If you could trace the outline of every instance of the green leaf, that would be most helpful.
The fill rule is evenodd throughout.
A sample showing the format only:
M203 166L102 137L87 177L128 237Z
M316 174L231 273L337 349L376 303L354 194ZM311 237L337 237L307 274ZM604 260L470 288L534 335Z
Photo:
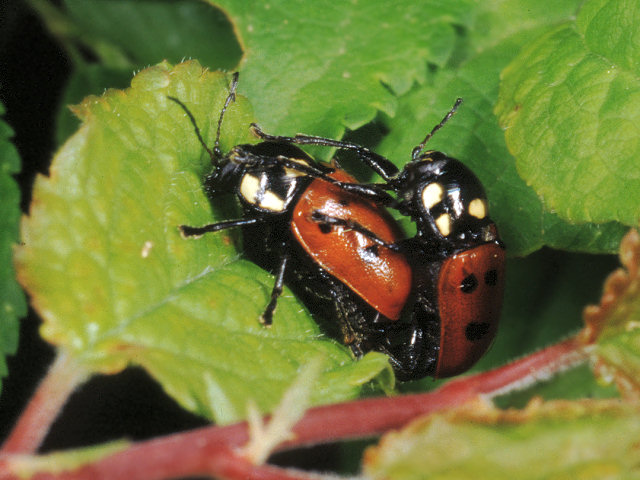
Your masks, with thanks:
M613 272L606 280L599 305L586 307L584 314L586 327L582 333L586 342L594 344L589 351L596 367L595 369L602 379L610 383L614 382L624 395L637 399L640 392L640 311L640 233L633 228L624 238L620 247L620 259L622 267Z
M524 42L536 37L539 30L574 17L583 0L557 0L553 2L532 2L525 0L492 0L487 2L482 2L476 13L475 20L469 32L470 38L469 43L473 52L480 53L486 49L508 40L514 45L510 55L501 61L508 62L510 57L516 54Z
M77 37L103 60L104 66L122 68L121 60L114 62L108 60L118 51L118 58L127 60L132 69L166 60L175 63L187 58L198 58L201 64L213 68L234 68L241 54L240 48L228 22L222 13L199 0L174 0L170 2L147 0L132 2L125 0L65 0L64 4L70 20L78 31Z
M505 128L507 145L516 158L518 171L542 198L548 208L570 222L618 222L636 226L640 213L640 165L637 161L640 148L636 126L639 120L640 82L638 75L638 50L629 46L638 44L640 13L635 2L628 0L592 0L586 2L575 21L560 26L533 42L504 71L497 111L501 125Z
M580 254L571 254L545 249L521 259L513 259L507 263L507 280L500 326L496 340L488 353L480 361L478 366L482 369L499 366L526 353L533 352L549 345L576 332L583 326L582 313L585 306L599 297L602 287L602 281L616 266L615 257Z
M441 150L463 161L478 175L489 194L491 217L496 221L511 256L525 255L546 245L563 249L596 253L614 252L626 228L616 223L572 225L546 209L532 188L528 187L518 174L515 163L505 144L504 133L492 111L500 82L500 72L517 51L564 15L568 16L572 9L566 7L551 15L547 12L538 11L539 18L529 17L527 25L530 29L513 31L500 28L506 14L511 11L522 11L526 2L507 1L496 4L486 4L487 11L478 14L478 26L498 24L493 30L472 30L474 45L476 37L482 48L470 53L468 59L454 69L444 68L431 76L428 81L401 98L396 116L387 122L391 132L376 150L402 165L409 160L411 151L442 118L458 96L465 99L457 114L430 141L427 148Z
M313 403L339 401L357 395L361 386L379 374L389 378L387 357L374 353L355 363L346 348L322 336L318 326L288 291L281 297L273 327L267 329L257 321L269 298L273 277L239 256L228 233L211 234L199 239L182 239L177 225L202 225L224 217L212 210L200 184L210 162L183 111L166 96L176 96L189 106L207 142L212 145L220 109L228 91L228 78L220 73L208 73L195 61L171 67L167 62L138 73L127 91L110 90L103 97L90 97L74 109L84 123L55 156L49 177L37 177L29 216L23 223L23 245L16 254L22 281L44 321L42 332L44 338L64 349L88 370L109 373L133 364L144 366L176 400L190 410L225 423L244 417L247 398L253 398L263 412L272 409L303 364L318 356L325 358L325 368L312 393ZM222 150L249 140L248 126L253 117L245 99L239 96L226 115L221 138Z
M620 393L616 386L602 381L595 376L591 365L585 364L555 375L551 378L539 381L527 389L510 392L495 399L495 405L500 408L522 408L528 404L532 398L540 397L546 400L562 399L567 400L581 400L586 398L595 399L611 399L620 398Z
M78 128L78 122L67 109L66 105L79 103L86 95L102 93L105 88L125 88L129 83L132 71L165 60L176 63L186 58L197 58L200 63L214 69L229 69L237 65L242 52L227 18L217 9L198 0L176 0L169 2L154 0L143 0L132 2L125 0L65 0L63 9L58 10L48 3L34 0L33 5L62 44L66 46L75 62L65 89L58 116L56 136L59 146ZM80 44L84 49L92 52L100 61L88 63L75 51Z
M18 239L18 228L20 216L20 193L17 185L12 176L20 171L20 159L18 153L9 139L13 136L13 132L7 124L0 119L0 378L6 377L8 371L5 356L16 353L19 330L18 319L26 315L27 308L24 295L15 278L15 272L13 264L13 249ZM0 103L0 116L5 114L4 105Z
M355 128L375 118L381 111L392 117L389 137L380 150L400 164L407 162L410 150L448 109L457 95L466 100L457 117L435 137L433 144L471 166L487 187L493 216L512 255L524 255L544 246L590 252L613 252L626 229L617 223L572 225L547 208L534 190L522 180L504 141L504 134L492 112L498 92L500 72L519 50L562 21L574 17L579 1L565 0L537 7L523 0L506 0L473 4L466 0L445 3L430 0L423 2L324 5L301 2L271 2L257 7L240 2L218 2L227 13L244 47L240 91L248 93L256 109L258 122L270 133L284 134L301 132L339 138L346 128ZM144 29L122 33L125 16L136 20L130 23L147 25L147 37L155 37L150 31L178 32L185 25L203 34L198 43L209 51L228 51L225 38L213 17L193 14L200 8L212 8L180 1L171 6L156 2L82 2L67 0L67 9L79 28L131 51L132 62L155 59L150 50L170 57L192 51L188 39L174 50L165 37L192 38L188 35L159 35L164 40L150 47L149 41L136 38ZM84 86L94 84L98 92L112 75L98 66L96 72L81 67L66 98L77 102ZM332 149L316 148L312 153L327 159ZM424 67L427 62L438 66L437 75L428 74ZM465 27L468 38L455 34L460 26ZM417 80L421 84L399 99Z
M383 438L380 445L367 451L365 459L365 472L368 478L403 479L523 479L590 479L615 478L640 479L640 470L637 459L637 446L640 439L640 407L636 404L626 404L612 400L594 401L589 400L580 402L533 402L523 411L502 411L476 404L460 411L436 415L415 422L401 432L390 434Z
M310 3L302 0L259 3L209 0L228 13L245 51L242 62L243 82L239 89L251 98L258 119L265 129L280 134L308 133L340 139L346 127L354 129L372 120L380 110L392 116L396 107L395 93L405 93L414 81L424 81L427 61L440 66L445 63L452 53L456 35L454 25L467 25L473 12L473 1L443 2L439 0L389 2L382 0L362 2L335 2L324 0Z
M131 83L131 69L111 69L98 64L90 64L77 66L68 79L62 99L60 103L63 107L59 110L56 125L56 144L60 146L77 130L80 124L79 120L67 106L80 103L85 96L102 92L109 88L125 88Z

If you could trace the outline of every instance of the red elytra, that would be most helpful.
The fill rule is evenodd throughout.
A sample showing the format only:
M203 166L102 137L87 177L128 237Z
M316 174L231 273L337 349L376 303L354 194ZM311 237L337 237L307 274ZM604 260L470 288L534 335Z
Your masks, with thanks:
M505 251L502 247L494 243L488 243L456 254L446 259L441 266L438 283L438 300L440 320L440 350L435 375L438 378L453 376L466 371L487 351L496 335L504 291Z
M353 221L373 232L385 242L392 243L400 240L401 236L392 217L376 204L357 195L346 192L324 180L316 179L306 189L294 209L291 226L294 236L307 253L324 269L351 289L376 310L393 321L398 319L410 293L412 281L412 271L404 255L382 247L375 249L375 253L366 249L375 243L360 233L340 227L333 228L327 233L322 231L319 223L312 219L312 212L318 211L330 217ZM340 169L329 175L339 181L352 183L356 180Z

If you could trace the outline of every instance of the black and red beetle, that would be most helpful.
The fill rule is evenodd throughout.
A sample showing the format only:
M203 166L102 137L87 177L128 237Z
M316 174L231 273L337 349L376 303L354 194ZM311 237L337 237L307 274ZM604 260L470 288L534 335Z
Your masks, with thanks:
M339 324L343 340L357 356L376 348L382 339L381 326L398 321L411 291L412 271L404 255L394 250L380 247L379 243L394 244L402 238L396 223L385 209L372 200L385 193L375 187L362 186L336 165L320 164L290 142L269 139L256 144L236 145L224 156L219 147L220 128L226 110L234 99L238 78L235 73L230 87L230 91L220 115L214 148L208 149L189 110L179 99L168 97L183 109L194 126L197 137L212 159L213 170L205 179L205 190L210 199L223 195L234 195L240 202L243 213L242 218L195 227L182 225L179 229L186 238L235 227L243 228L243 253L253 262L274 274L275 280L270 300L261 317L262 324L271 325L278 299L285 283L301 296L311 310ZM375 237L346 227L329 228L313 218L318 213L358 224L363 231L375 233Z
M387 324L375 349L388 352L399 379L414 379L429 375L439 378L455 375L466 371L486 352L496 335L504 291L505 249L493 221L489 218L487 198L482 184L472 171L459 161L438 151L423 151L427 141L452 117L461 102L459 98L452 109L412 152L412 159L401 171L387 159L360 145L318 137L303 135L288 137L268 135L254 125L254 129L263 140L287 142L291 144L320 145L355 151L358 157L386 181L382 184L369 185L370 190L362 189L357 193L397 209L416 223L417 233L415 237L390 244L377 237L377 233L360 227L355 218L350 222L317 213L314 220L328 226L347 226L368 236L379 245L405 254L413 270L412 296L407 303L405 321ZM394 192L397 198L387 197L379 192L380 188Z

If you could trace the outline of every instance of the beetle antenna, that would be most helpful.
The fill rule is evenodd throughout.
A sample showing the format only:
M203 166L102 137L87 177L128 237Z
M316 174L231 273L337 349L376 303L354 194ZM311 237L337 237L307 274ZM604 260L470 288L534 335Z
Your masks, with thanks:
M239 76L239 72L234 72L232 78L231 84L229 88L229 93L226 99L222 109L218 120L217 131L214 146L214 150L215 158L218 159L222 157L222 153L219 144L221 129L223 118L230 103L236 99L236 92Z
M233 75L231 84L229 88L229 93L226 99L218 120L216 136L213 151L208 147L203 138L194 116L186 105L180 100L171 96L167 96L167 98L176 103L181 107L186 114L194 128L197 137L200 143L210 157L214 165L217 164L219 159L223 156L219 146L219 141L222 122L225 113L230 103L235 100L235 94L238 82L239 73L235 72Z
M204 148L213 160L214 154L209 148L206 144L203 139L199 128L193 115L186 105L183 102L176 98L171 96L167 96L168 99L178 104L183 110L186 114L193 126L197 137L203 148Z
M442 128L455 113L462 102L462 98L457 98L457 99L450 111L448 112L440 122L440 123L435 126L418 146L413 149L412 154L412 161L416 161L419 155L422 151L427 143L440 128Z

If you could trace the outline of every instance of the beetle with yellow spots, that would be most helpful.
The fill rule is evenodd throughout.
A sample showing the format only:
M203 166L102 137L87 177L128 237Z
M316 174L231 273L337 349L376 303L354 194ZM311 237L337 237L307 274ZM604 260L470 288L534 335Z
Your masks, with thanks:
M238 78L237 72L232 78L227 99L220 113L214 147L207 146L189 109L181 100L171 97L193 124L196 137L212 159L212 172L204 178L204 188L209 198L215 200L221 196L234 196L242 207L242 217L199 226L180 225L179 229L184 237L198 237L204 234L239 227L243 234L243 255L275 276L269 300L259 320L266 326L272 325L278 300L286 283L319 318L328 320L328 331L341 334L343 341L358 358L370 350L386 350L378 340L386 325L398 322L412 287L412 270L403 254L392 249L378 248L378 242L393 243L401 240L401 232L394 219L377 201L378 196L389 197L384 190L359 184L335 163L318 162L299 148L282 138L264 138L259 143L235 145L226 155L219 147L220 132L225 113L235 98ZM360 229L342 228L327 228L313 218L323 214L359 225ZM251 129L259 136L263 133L254 124ZM370 231L376 231L376 241L366 235Z
M208 149L188 108L180 100L170 97L190 119L201 144L211 157L213 170L205 179L205 189L210 199L222 195L235 195L242 207L243 217L202 226L179 226L185 238L235 227L242 227L245 257L276 275L271 298L260 319L269 326L285 282L321 317L333 318L340 327L343 339L357 357L373 349L387 354L399 380L413 380L429 375L440 378L463 373L486 352L496 333L504 286L504 247L489 216L485 192L478 178L462 163L438 151L423 151L426 142L454 114L459 102L412 152L412 160L400 171L392 162L362 146L341 141L303 135L292 137L268 135L252 124L253 131L262 141L256 144L235 145L225 156L219 148L220 127L226 110L235 97L238 75L234 75L225 105L220 113L214 149ZM321 164L294 145L298 144L328 146L352 151L386 181L380 184L360 184L335 164ZM417 236L405 240L382 206L395 208L416 222Z
M385 330L384 351L389 352L399 379L409 379L429 375L440 378L459 374L471 367L488 349L496 335L504 291L505 249L493 221L489 218L487 197L480 181L474 173L460 161L438 151L424 151L425 144L453 115L461 102L459 98L454 106L413 151L411 160L400 170L386 158L362 146L346 142L304 135L292 137L276 137L257 132L261 137L298 144L313 144L354 151L360 160L380 175L386 183L371 185L395 193L396 198L382 196L377 192L375 198L378 203L395 208L415 222L417 233L415 237L390 244L377 239L374 231L367 233L377 244L404 254L412 267L413 275L412 295L407 302L403 316L410 321L392 324ZM344 226L344 222L329 216L317 216L316 221L327 225ZM359 226L350 221L348 227L358 230Z

